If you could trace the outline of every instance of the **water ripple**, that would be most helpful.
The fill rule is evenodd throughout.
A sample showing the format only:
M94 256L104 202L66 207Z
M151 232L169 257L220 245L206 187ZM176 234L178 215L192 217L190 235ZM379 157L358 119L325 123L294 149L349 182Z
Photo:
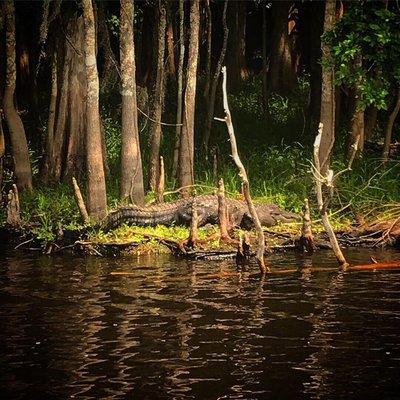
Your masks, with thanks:
M275 270L299 267L299 273L268 275L264 280L251 268L239 270L230 262L194 263L162 256L131 259L68 258L19 255L9 251L0 256L0 360L0 388L3 399L36 398L123 399L128 398L155 399L323 399L396 398L400 388L398 377L400 370L400 341L398 333L400 314L400 283L398 271L364 272L301 272L302 267L334 265L331 255L321 254L319 259L296 255L273 255L270 261ZM369 256L365 250L353 254L356 262L364 262ZM130 276L113 276L111 271L129 271ZM381 258L400 255L381 253Z

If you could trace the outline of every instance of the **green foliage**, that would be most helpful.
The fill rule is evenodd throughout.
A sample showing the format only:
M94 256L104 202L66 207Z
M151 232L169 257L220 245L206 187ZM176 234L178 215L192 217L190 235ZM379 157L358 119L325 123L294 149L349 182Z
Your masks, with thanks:
M49 240L53 240L55 228L58 224L64 225L68 224L77 226L80 217L79 212L74 199L72 191L69 187L60 184L56 187L38 188L30 193L26 192L22 193L20 201L21 205L21 213L23 224L29 227L36 236L40 239Z
M262 81L258 78L253 78L247 80L243 85L240 91L239 91L234 94L229 94L228 97L229 104L232 110L240 111L242 113L247 113L251 115L256 118L262 118L264 113L263 111L261 93Z
M253 148L239 154L245 167L250 181L252 195L256 200L276 203L282 207L300 212L304 199L310 191L311 184L309 156L311 152L297 143L291 145L269 146L262 146L256 153ZM237 168L232 159L228 157L221 161L221 169L218 176L223 178L227 195L238 196L240 191L241 183ZM216 188L216 183L209 168L203 166L197 175L197 179L208 192L212 191L211 188Z
M308 109L310 84L309 83L309 75L305 74L298 78L297 86L293 94L288 96L275 92L269 94L268 103L268 112L263 111L262 90L262 80L259 76L250 78L243 82L239 91L229 94L228 95L229 104L235 128L237 141L240 148L248 147L250 142L255 146L268 144L275 145L282 140L286 140L290 142L298 139L299 135L303 133L304 129L306 110ZM216 127L212 129L216 132ZM224 130L224 135L226 135L226 130Z
M111 32L114 36L119 36L119 33L120 21L119 17L115 15L111 15L109 19L107 21L109 28Z
M121 137L121 127L119 122L103 109L102 116L102 120L105 133L105 139L107 151L107 157L109 165L112 169L118 166L120 161Z
M332 32L327 32L323 38L330 44L332 51L330 62L334 64L336 72L336 85L344 84L352 88L359 81L362 95L358 105L363 108L369 105L374 105L380 109L386 109L388 105L388 96L392 83L400 84L400 10L395 6L391 8L384 8L384 2L362 1L358 2L349 2L345 13ZM361 67L356 60L361 58L362 62Z
M289 120L295 117L297 113L297 106L293 99L283 96L278 93L272 92L268 99L269 112L274 123L286 124Z
M248 164L250 182L255 189L255 196L264 201L274 202L281 207L300 212L304 199L310 191L312 183L309 171L309 151L298 143L289 145L272 146L264 149L258 158L260 163L254 164L255 157L250 155Z

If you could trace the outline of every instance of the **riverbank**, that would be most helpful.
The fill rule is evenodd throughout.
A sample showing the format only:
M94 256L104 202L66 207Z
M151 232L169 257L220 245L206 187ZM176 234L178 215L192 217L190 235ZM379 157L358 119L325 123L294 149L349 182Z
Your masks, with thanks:
M45 254L86 254L109 257L124 256L136 256L146 254L170 253L176 256L191 259L203 259L207 260L233 258L252 259L257 244L257 234L253 231L246 231L238 229L233 230L229 238L221 239L218 226L208 225L198 229L195 244L189 240L190 229L186 227L174 226L141 227L124 225L114 230L106 233L90 227L71 229L59 227L56 231L52 240L38 237L32 230L26 228L14 229L6 226L0 227L0 241L23 251L33 251ZM345 229L337 229L336 233L340 246L344 248L355 247L382 248L389 247L400 248L400 220L383 221L356 226L349 226ZM264 228L264 234L267 247L267 254L278 252L294 251L299 252L306 251L302 247L300 239L301 231L301 223L282 224L268 228ZM327 235L317 223L313 233L315 246L314 251L331 248Z

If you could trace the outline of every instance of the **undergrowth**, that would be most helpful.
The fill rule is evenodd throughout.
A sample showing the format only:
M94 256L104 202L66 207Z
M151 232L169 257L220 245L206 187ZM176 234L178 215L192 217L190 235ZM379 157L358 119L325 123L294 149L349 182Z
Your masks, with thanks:
M398 180L400 173L400 161L394 161L384 166L379 159L365 157L354 162L353 169L340 175L336 183L335 193L330 206L332 222L336 229L346 227L355 220L388 220L400 217L400 186ZM310 151L297 143L291 146L282 145L261 149L257 155L243 153L242 158L248 173L253 198L257 201L277 203L282 208L301 213L304 198L309 198L314 219L318 219L317 209L311 173ZM81 228L79 211L76 205L71 186L60 184L55 186L36 188L33 192L21 194L21 211L23 226L41 239L49 241L53 240L58 226L69 229ZM240 197L240 180L236 167L230 158L222 161L218 176L224 179L227 197ZM213 193L216 188L216 180L208 166L204 164L199 166L197 174L197 193ZM136 228L176 240L187 238L187 228L176 227L165 229L159 228ZM108 202L109 210L118 206L118 182L109 178ZM128 227L123 227L113 233L98 233L97 240L119 237L123 239L130 235ZM333 168L336 172L346 169L346 163L338 158L333 164ZM5 210L3 206L0 216L0 224L5 222ZM174 181L166 183L169 189L174 190ZM176 198L177 194L167 196L169 200ZM146 198L151 199L155 194L151 194Z

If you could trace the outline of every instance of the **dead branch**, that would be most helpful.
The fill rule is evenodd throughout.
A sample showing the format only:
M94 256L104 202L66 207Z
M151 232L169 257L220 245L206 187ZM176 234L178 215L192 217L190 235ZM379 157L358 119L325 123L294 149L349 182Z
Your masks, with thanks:
M230 240L230 237L228 231L228 212L226 203L225 192L224 182L222 178L219 180L218 197L218 215L219 219L220 239L223 240Z
M236 256L236 262L238 265L242 265L247 263L250 258L250 239L248 234L247 232L240 236L240 240L238 246Z
M74 196L80 212L81 217L84 223L86 223L89 217L88 214L79 186L75 178L73 176L72 181L74 192Z
M309 206L308 199L304 199L303 225L302 223L301 235L299 241L299 246L302 251L306 251L310 253L314 252L316 246L315 245L314 239L312 231L312 227Z
M198 239L198 232L197 234L198 222L197 204L196 195L196 191L195 191L193 196L192 207L192 216L190 228L190 235L187 241L188 247L193 248L194 247Z
M269 269L266 264L264 259L265 241L262 228L250 194L249 183L246 171L241 161L238 153L234 129L229 108L227 94L226 85L227 75L225 65L222 69L223 79L222 85L223 93L223 105L225 113L225 118L222 120L226 123L231 144L232 157L239 170L239 175L242 181L245 198L258 235L258 246L256 258L261 272L266 273Z
M322 176L319 158L319 151L323 130L323 124L320 122L317 136L314 143L314 170L315 168L314 180L317 196L317 201L322 222L331 244L332 248L340 266L345 267L349 266L342 252L330 222L329 217L327 212L328 206L333 195L334 186L333 183L333 171L328 168L326 176ZM323 195L323 186L328 189L328 193L324 201Z

